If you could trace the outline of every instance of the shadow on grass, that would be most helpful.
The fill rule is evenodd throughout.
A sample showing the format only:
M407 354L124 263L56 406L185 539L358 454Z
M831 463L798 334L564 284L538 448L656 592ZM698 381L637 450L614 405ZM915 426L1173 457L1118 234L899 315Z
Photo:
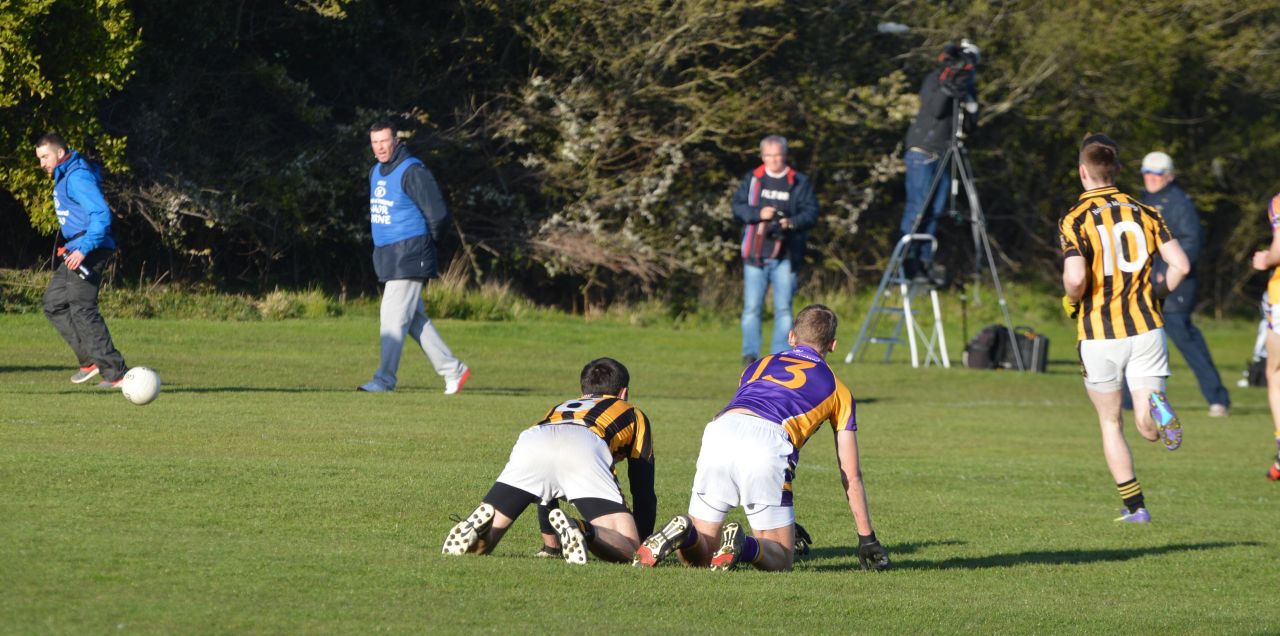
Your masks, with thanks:
M202 386L184 386L164 385L163 393L191 393L196 394L219 393L348 393L354 396L365 395L354 387L348 388L288 387L263 387L229 386L210 387ZM484 388L466 389L465 393L469 394L502 395L521 395L533 393L533 389L523 388L498 388ZM393 393L406 394L439 393L437 389L416 389L399 389Z
M72 365L6 365L0 367L0 374L7 373L32 372L57 371L72 369Z
M952 539L934 540L889 545L891 558L918 552L924 549L939 546L946 546L963 545L967 542ZM837 546L835 547L821 547L811 548L810 554L803 558L807 560L822 560L851 557L856 559L857 555L856 546Z
M475 388L466 388L461 392L466 394L501 395L527 395L536 393L534 389L526 387L477 387Z
M898 560L893 557L913 552L932 543L949 543L945 542L925 542L900 546L888 545L893 570L936 570L1001 568L1032 564L1053 565L1073 565L1103 562L1119 562L1136 558L1174 553L1221 549L1242 546L1261 546L1260 541L1233 542L1184 543L1140 548L1122 548L1091 550L1056 550L1034 551L971 557L959 557L934 561L915 559ZM856 548L831 548L829 554L814 550L813 555L821 555L825 558L846 557L856 557ZM822 564L812 566L812 570L848 570L849 564Z
M236 386L214 387L199 387L164 385L161 391L166 394L175 393L192 393L196 394L217 393L343 393L358 393L353 389L314 388L304 387L252 387Z

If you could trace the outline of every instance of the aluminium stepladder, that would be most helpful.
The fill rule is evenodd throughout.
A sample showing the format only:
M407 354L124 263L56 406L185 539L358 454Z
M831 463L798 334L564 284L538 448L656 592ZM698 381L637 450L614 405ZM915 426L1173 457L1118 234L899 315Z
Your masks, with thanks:
M904 331L910 349L912 368L921 367L920 347L917 343L917 337L924 347L923 365L935 364L946 368L950 367L937 290L932 283L913 280L906 276L904 269L905 254L912 242L929 242L936 252L937 242L935 236L917 233L906 235L896 244L875 295L861 327L856 341L844 359L847 364L864 358L870 344L887 344L883 359L886 363L890 359L894 346L902 343ZM917 308L913 307L913 302L921 301L927 293L932 311L932 324L926 327L917 317ZM879 336L882 319L887 316L895 317L891 333Z

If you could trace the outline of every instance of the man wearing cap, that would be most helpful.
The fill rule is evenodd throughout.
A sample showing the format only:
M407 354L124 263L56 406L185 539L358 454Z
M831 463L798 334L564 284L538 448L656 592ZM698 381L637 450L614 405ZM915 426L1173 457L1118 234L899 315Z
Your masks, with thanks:
M1141 169L1146 193L1140 198L1141 202L1159 210L1173 236L1183 248L1191 264L1191 273L1165 300L1163 312L1165 333L1181 353L1196 377L1201 391L1209 405L1208 414L1212 417L1225 417L1229 414L1230 399L1200 330L1191 323L1191 314L1196 304L1196 264L1202 244L1202 231L1197 210L1191 199L1176 182L1172 158L1164 152L1156 151L1144 156ZM1160 279L1168 266L1158 258L1153 267L1153 276Z

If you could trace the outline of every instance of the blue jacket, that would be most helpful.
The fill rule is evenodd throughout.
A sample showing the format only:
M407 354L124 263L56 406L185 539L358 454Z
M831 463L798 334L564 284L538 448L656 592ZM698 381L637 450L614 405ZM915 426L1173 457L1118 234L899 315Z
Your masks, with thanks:
M1203 242L1202 237L1203 233L1197 209L1193 201L1175 181L1155 193L1146 193L1141 196L1140 201L1159 210L1171 234L1186 254L1191 266L1191 273L1171 294L1166 300L1164 306L1164 313L1190 313L1197 303L1197 261ZM1153 275L1167 271L1167 266L1157 255L1152 270Z
M53 203L68 251L79 251L85 255L97 249L115 250L116 244L111 233L112 218L110 209L101 191L99 169L72 149L69 157L54 169Z
M407 147L400 145L387 163L376 164L371 171L371 219L382 210L374 211L375 199L381 199L377 191L379 177L384 179L398 172L401 176L398 185L398 198L407 212L412 207L422 220L404 218L403 210L399 216L406 221L401 231L381 236L375 224L373 233L375 242L373 257L375 271L380 281L404 279L429 279L438 276L436 242L446 229L450 215L435 178L422 162L411 157Z
M382 247L411 238L426 235L428 230L423 211L404 190L402 180L407 170L422 165L422 161L408 156L386 175L379 174L382 164L375 165L370 174L370 216L372 235L375 247Z

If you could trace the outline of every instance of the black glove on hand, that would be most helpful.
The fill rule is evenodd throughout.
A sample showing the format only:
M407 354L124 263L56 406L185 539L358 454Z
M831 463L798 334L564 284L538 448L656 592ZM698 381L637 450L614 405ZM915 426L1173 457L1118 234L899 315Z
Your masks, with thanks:
M864 536L859 534L858 556L862 570L870 570L881 571L889 568L890 562L887 551L877 540L874 531L871 535Z
M794 556L804 556L809 554L813 541L811 537L804 527L797 523L794 527L794 545L793 552Z

